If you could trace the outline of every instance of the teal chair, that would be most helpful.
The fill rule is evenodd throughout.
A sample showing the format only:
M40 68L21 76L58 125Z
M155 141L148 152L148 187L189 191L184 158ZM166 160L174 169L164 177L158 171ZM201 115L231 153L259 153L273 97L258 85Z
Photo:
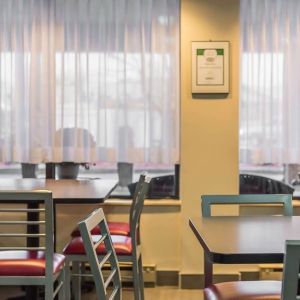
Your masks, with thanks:
M86 255L90 266L93 279L95 283L97 298L99 299L114 299L119 300L122 298L121 287L121 282L120 271L116 254L105 217L102 209L100 207L78 224L85 250ZM102 270L105 263L109 263L109 269L110 273L105 281ZM91 234L92 229L99 225L102 235L96 236ZM97 252L100 248L106 255L98 257ZM112 289L110 293L107 288L112 283Z
M283 216L292 216L293 214L292 199L292 195L288 194L243 194L241 195L201 195L202 203L201 201L202 215L204 217L211 217L211 205L218 204L231 204L229 205L236 204L283 204Z
M10 202L11 206L0 207L0 227L5 226L5 228L1 228L0 239L0 286L7 286L11 285L20 286L39 286L43 287L45 292L44 299L47 300L54 299L57 294L59 300L65 300L65 280L64 268L65 256L54 252L53 206L52 192L48 191L0 191L0 201ZM39 219L35 221L29 220L25 221L28 214L37 214ZM26 232L26 226L31 227L38 226L39 231ZM25 203L30 204L32 208L17 207ZM41 208L37 207L41 204Z
M212 285L204 290L204 300L229 300L244 299L259 300L263 299L274 300L278 300L282 299L287 300L297 298L281 298L281 291L286 293L288 292L286 286L290 284L287 280L282 290L280 281L238 281L236 282L226 282ZM283 216L293 216L292 199L292 195L278 194L243 194L241 195L201 195L202 202L201 205L203 217L211 217L211 206L221 204L221 205L244 204L281 204L283 207ZM298 272L299 270L299 264L298 266Z
M117 257L119 263L130 263L132 266L133 279L134 295L134 300L144 300L144 288L142 264L142 259L141 246L139 238L139 228L140 218L144 204L144 200L149 188L150 178L146 178L142 175L138 184L133 201L134 204L132 212L130 216L130 236L111 235L111 237ZM81 282L80 282L82 274L79 267L88 260L83 243L82 237L79 236L72 239L64 249L64 253L66 257L66 300L70 299L70 284L72 280L72 289L75 300L80 300L81 298L80 290ZM103 249L101 247L96 249L97 255L100 257L104 255ZM71 263L72 265L72 273L70 267Z
M300 251L300 240L286 240L284 263L283 278L282 282L278 281L250 281L228 282L214 284L204 289L204 300L230 300L243 299L260 300L264 299L273 300L293 300L300 299L300 296L298 292L298 283L300 275L299 273Z

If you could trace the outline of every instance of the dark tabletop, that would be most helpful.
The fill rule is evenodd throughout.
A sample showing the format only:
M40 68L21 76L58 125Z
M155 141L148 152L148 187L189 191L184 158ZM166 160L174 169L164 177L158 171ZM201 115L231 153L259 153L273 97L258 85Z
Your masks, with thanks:
M290 239L295 239L300 240L300 216L287 217L281 216L251 216L247 217L215 217L199 218L201 217L190 218L189 223L192 230L206 253L212 262L217 263L224 263L228 264L241 263L279 263L283 261L283 257L285 244L285 240Z
M91 179L83 180L63 179L59 180L49 179L0 179L0 190L48 190L52 191L54 203L61 203L65 204L72 203L96 203L103 202L110 194L117 185L117 180L113 180Z

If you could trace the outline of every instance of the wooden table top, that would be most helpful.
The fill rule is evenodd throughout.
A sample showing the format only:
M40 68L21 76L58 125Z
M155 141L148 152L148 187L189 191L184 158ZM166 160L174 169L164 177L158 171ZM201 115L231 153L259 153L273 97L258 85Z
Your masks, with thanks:
M117 185L117 180L88 179L86 180L60 179L61 180L47 179L29 179L0 179L0 190L16 190L20 191L25 190L48 190L52 191L53 199L55 203L60 203L64 204L73 203L99 203L104 201L110 194Z
M199 218L201 217L190 218L189 224L196 237L211 261L215 263L235 264L236 263L279 263L283 261L285 240L291 239L300 240L300 216L287 217L281 216L252 216L246 217L215 217Z

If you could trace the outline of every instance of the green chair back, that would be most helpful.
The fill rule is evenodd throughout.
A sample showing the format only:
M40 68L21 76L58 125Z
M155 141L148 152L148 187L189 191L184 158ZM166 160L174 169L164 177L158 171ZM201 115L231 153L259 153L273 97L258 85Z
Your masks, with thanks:
M113 289L109 299L116 299L120 300L122 298L121 287L121 282L120 271L116 254L113 245L104 214L102 208L99 208L78 224L81 235L84 245L86 254L90 265L96 288L97 298L99 299L107 299L108 293L107 288L111 282L113 285ZM102 257L98 257L96 250L102 242L103 243L107 254ZM105 263L109 263L110 267L110 273L105 281L102 271L102 269ZM102 235L98 236L92 236L91 230L98 225L100 227Z
M201 195L202 203L201 201L202 217L211 217L211 205L214 204L275 204L283 204L283 216L292 216L293 214L292 199L292 195L288 194L243 194L239 195Z
M299 265L300 259L300 240L286 240L284 264L283 276L282 285L282 290L281 299L288 300L293 300L300 299L300 296L298 292L299 278L300 278L299 269L300 263Z

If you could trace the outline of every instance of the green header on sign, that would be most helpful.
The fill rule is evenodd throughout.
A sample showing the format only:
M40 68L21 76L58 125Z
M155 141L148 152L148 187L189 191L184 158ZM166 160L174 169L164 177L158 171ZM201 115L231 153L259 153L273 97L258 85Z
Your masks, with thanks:
M224 49L215 49L217 53L217 55L223 56L224 54ZM197 55L204 55L204 51L207 49L197 49Z
M197 49L197 55L204 55L204 49Z
M217 53L217 55L224 55L224 49L216 49Z

